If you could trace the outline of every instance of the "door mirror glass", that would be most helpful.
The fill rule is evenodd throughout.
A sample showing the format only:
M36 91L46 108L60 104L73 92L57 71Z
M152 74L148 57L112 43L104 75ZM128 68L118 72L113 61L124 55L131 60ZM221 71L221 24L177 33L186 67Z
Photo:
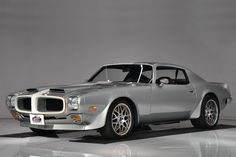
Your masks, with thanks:
M169 84L169 79L165 78L161 78L163 79L160 79L160 83L167 84Z
M168 77L163 77L158 79L157 78L156 82L158 85L162 87L164 84L169 84L170 83L170 79L166 78Z

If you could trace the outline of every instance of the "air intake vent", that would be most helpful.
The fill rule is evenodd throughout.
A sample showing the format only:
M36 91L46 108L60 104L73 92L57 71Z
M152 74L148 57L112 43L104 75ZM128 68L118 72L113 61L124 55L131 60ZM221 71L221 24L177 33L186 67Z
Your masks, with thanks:
M38 92L38 89L34 88L30 88L25 91L32 92Z
M31 98L24 97L20 98L22 97L18 98L17 103L19 109L25 111L31 111Z
M61 93L65 93L64 89L50 89L50 92Z
M38 105L37 107L39 108L37 108L39 112L61 112L63 109L63 101L61 99L49 98L38 98Z

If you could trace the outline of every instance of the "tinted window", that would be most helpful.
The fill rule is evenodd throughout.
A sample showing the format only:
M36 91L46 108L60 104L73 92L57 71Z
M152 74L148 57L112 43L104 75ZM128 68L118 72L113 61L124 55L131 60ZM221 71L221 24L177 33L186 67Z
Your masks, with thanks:
M160 79L165 78L169 80L169 83L167 84L175 84L180 85L187 84L189 83L186 72L182 69L171 67L157 67L156 74L156 83L160 83Z
M169 81L168 85L169 84L175 84L175 79L176 69L161 68L160 69L158 68L156 72L156 79L157 77L156 82L159 83L160 83L160 80L164 78L168 79Z
M177 70L176 84L188 84L189 83L187 77L187 76L184 70L180 69Z

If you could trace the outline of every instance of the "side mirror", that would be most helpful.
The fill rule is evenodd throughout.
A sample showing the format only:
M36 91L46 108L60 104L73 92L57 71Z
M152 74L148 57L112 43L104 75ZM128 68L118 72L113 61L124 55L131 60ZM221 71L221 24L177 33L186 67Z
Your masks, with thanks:
M163 84L169 84L169 79L165 78L163 78L158 81L158 85L161 87L165 85Z

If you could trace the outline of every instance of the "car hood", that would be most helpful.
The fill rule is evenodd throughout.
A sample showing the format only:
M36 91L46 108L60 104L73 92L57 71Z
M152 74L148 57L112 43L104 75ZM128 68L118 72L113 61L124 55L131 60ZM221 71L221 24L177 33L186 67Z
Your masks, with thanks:
M47 95L51 95L66 96L75 96L84 94L95 91L109 88L113 88L124 87L133 85L133 83L119 82L99 82L97 83L87 83L71 85L63 85L47 86L35 88L31 88L27 89L23 92L21 92L22 95L29 94L41 93L44 94L47 93ZM44 92L45 90L45 93Z

